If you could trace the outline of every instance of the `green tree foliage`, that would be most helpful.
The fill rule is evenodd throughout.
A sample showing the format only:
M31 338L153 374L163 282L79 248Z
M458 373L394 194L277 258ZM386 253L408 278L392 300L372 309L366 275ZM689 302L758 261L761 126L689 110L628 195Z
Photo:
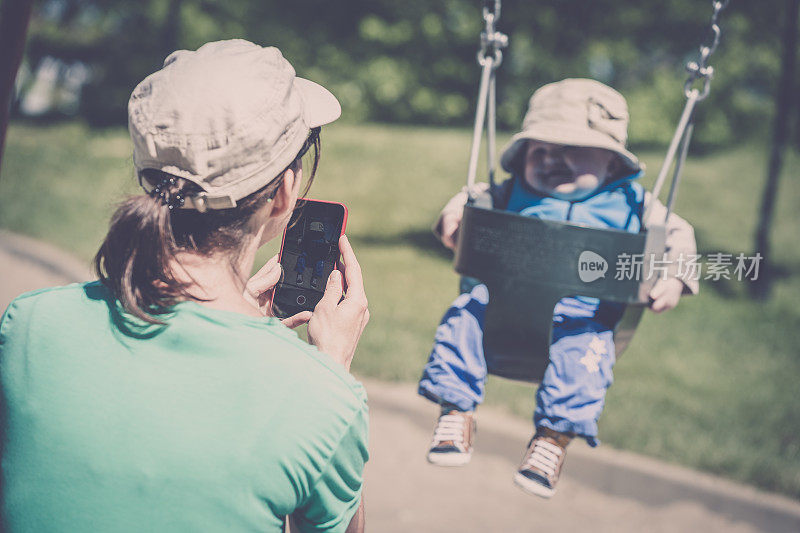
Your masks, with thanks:
M94 66L95 78L84 94L82 113L93 125L123 121L126 99L136 82L157 68L165 56L175 47L194 48L209 40L241 37L279 47L302 74L328 85L342 101L348 119L444 125L469 125L477 92L478 67L474 61L482 25L480 0L403 1L379 0L297 0L290 2L243 0L48 0L38 3L29 45L29 59L32 64L45 55L83 60ZM696 57L699 44L707 39L712 2L701 0L655 0L647 2L624 0L505 0L498 28L510 35L511 43L499 72L499 120L503 128L517 128L528 98L537 86L566 77L593 77L616 87L628 97L632 113L631 140L638 145L666 143L683 102L684 63ZM777 25L782 4L777 0L748 1L733 0L723 16L723 43L711 62L717 69L709 101L701 106L696 140L700 146L713 147L765 134L779 66Z

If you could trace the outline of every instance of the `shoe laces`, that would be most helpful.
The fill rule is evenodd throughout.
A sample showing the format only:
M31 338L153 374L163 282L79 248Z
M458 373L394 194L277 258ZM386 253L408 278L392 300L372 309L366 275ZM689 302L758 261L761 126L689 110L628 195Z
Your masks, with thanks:
M437 425L435 429L433 439L435 443L439 443L447 441L452 441L458 445L464 444L464 440L467 417L459 414L442 414L439 418Z
M563 448L542 438L534 439L534 440L522 468L525 469L537 469L543 472L550 477L555 476L561 458L564 452Z

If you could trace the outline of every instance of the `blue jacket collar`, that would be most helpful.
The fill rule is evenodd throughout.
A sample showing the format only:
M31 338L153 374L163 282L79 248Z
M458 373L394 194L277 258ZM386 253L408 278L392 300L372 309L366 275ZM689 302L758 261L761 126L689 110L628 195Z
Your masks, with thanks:
M639 171L606 183L588 195L582 198L571 200L564 200L565 202L574 203L579 203L590 199L601 193L612 190L638 179L644 175L644 170ZM526 191L540 197L545 198L548 196L530 186L524 179L517 174L513 174L511 178L520 185Z

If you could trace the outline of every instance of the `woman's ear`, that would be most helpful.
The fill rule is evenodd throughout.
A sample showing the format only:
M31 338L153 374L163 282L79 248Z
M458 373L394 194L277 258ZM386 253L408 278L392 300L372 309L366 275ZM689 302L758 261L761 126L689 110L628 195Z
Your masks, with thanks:
M298 167L294 165L290 165L284 172L283 177L272 201L272 209L270 215L271 217L282 216L294 209L298 197L301 178Z

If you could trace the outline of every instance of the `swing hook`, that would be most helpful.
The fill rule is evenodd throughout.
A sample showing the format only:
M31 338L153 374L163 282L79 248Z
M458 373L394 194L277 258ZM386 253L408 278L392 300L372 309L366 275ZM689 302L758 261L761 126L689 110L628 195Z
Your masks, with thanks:
M502 50L508 46L509 41L507 35L495 29L495 25L500 16L501 6L500 0L488 0L484 2L483 13L483 17L485 24L485 28L481 35L481 47L477 54L477 62L482 67L486 65L488 59L492 58L492 68L496 69L502 62L503 57Z
M682 168L687 156L693 132L695 111L696 104L704 99L709 95L711 82L714 74L714 68L706 63L718 47L721 37L721 31L718 21L720 13L728 4L730 0L712 0L713 12L710 25L711 35L710 44L702 44L699 49L700 55L698 61L691 61L685 66L689 74L684 86L684 92L687 100L677 128L671 141L664 161L651 193L654 198L658 198L670 169L674 163L673 176L668 198L666 215L663 224L667 220L672 210L682 173ZM651 204L645 209L643 220L645 224L650 224ZM702 89L695 88L694 83L700 79L704 80Z
M721 29L718 22L721 11L726 8L730 0L715 0L712 2L713 10L710 27L710 44L702 44L699 49L700 56L698 61L690 61L686 66L689 75L684 87L684 94L688 100L695 93L696 101L702 101L709 95L711 80L713 79L714 71L713 67L707 64L712 54L716 51L721 39ZM703 85L702 90L695 89L693 86L698 79L703 79Z

